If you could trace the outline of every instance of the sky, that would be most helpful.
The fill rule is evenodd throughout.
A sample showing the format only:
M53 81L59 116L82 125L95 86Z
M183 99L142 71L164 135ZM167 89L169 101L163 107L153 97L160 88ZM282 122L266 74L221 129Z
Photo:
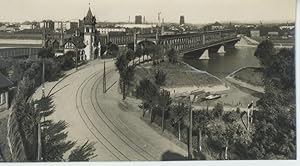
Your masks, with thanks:
M134 20L134 15L141 15L145 16L147 22L157 22L157 13L162 12L161 17L164 18L165 22L179 22L180 15L185 15L185 23L192 23L197 24L213 22L217 21L222 22L258 22L261 20L264 22L281 21L283 22L295 20L296 10L296 0L0 0L0 21L10 21L14 22L33 21L40 21L45 19L60 20L75 20L82 19L86 14L89 6L89 2L93 13L96 17L97 21L114 22L122 21L127 22L130 16L132 23Z

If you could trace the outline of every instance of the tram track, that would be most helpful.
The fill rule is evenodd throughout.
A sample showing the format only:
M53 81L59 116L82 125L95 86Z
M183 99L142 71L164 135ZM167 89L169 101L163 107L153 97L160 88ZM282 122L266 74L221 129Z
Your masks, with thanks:
M100 101L98 97L96 92L100 92L99 89L100 83L102 79L98 77L97 81L95 81L92 87L92 89L95 89L95 91L92 90L93 93L94 91L95 102L100 111L103 115L102 117L100 114L95 107L96 107L92 102L95 111L99 118L101 118L110 130L117 136L128 146L138 154L142 157L147 160L153 160L156 158L152 156L152 155L142 148L131 139L123 132L119 129L119 127L115 125L116 121L115 124L107 115L100 105L102 105L98 102ZM91 99L93 98L92 96L93 94L91 93ZM145 153L147 155L145 155L141 153ZM125 139L121 138L124 137ZM134 145L135 147L131 146ZM106 118L107 122L105 120ZM112 129L115 128L115 130ZM116 122L119 123L121 122ZM110 124L112 125L109 125Z
M87 122L83 117L83 116L80 111L81 110L82 110L87 118L87 119L92 125L96 130L98 134L99 134L117 151L121 154L127 159L129 160L129 158L128 158L113 145L109 142L105 136L100 132L91 120L87 114L86 111L83 106L82 102L82 98L83 90L86 86L89 81L93 79L93 78L99 74L99 71L95 72L83 81L80 85L76 93L76 106L78 113L80 116L80 117L88 129L91 133L105 148L108 152L114 156L117 160L121 160L121 158L119 157L102 141L101 140L96 134L96 133L92 131L92 130L89 126ZM77 101L78 97L78 94L80 97L80 103L82 106L82 108L80 109ZM102 73L102 75L100 77L104 75Z

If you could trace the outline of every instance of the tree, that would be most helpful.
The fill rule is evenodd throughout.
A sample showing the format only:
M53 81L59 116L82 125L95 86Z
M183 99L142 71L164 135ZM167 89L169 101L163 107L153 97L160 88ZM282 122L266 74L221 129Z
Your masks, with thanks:
M223 114L224 111L223 106L222 104L218 103L217 104L214 108L213 107L212 113L215 118L221 118Z
M160 62L163 58L163 50L162 46L158 45L151 45L150 50L151 48L152 56L152 60L154 65L159 64Z
M132 49L128 49L126 53L126 58L128 62L132 61L132 65L134 65L135 53Z
M166 90L162 90L160 93L160 94L158 98L158 106L162 112L162 131L164 131L164 130L165 124L164 126L165 120L165 111L170 108L171 103L172 105L172 100L170 96L170 92Z
M205 109L206 110L202 110L194 111L193 118L193 124L194 130L198 130L198 151L200 152L202 149L202 138L203 134L207 133L207 126L209 121L213 119L213 116L211 112L209 111Z
M134 77L134 65L130 66L128 66L129 61L126 55L127 53L118 57L116 62L115 63L120 75L120 84L122 88L123 100L127 99L126 98L126 96L127 90L126 92L126 87L130 86L131 83Z
M83 145L79 146L78 145L75 149L74 148L71 152L68 158L70 162L71 161L88 161L92 159L98 155L96 155L94 154L95 150L96 150L94 146L95 144L96 143L92 143L88 141L86 141Z
M186 115L188 115L189 110L189 106L183 103L176 103L178 104L174 104L171 109L172 109L171 114L174 114L170 116L174 118L171 120L173 128L174 126L174 129L177 123L178 135L178 139L181 140L181 125L183 124L183 120Z
M64 131L67 127L67 123L64 121L60 121L56 123L52 122L54 121L49 121L49 122L46 127L45 126L42 130L42 153L43 161L63 161L63 155L75 145L75 142L71 141L67 141L68 132Z
M135 54L136 55L134 56L139 58L139 63L141 63L140 59L143 55L143 51L141 47L141 46L138 45L136 48Z
M209 130L208 135L209 145L216 150L220 150L220 152L224 151L224 159L226 160L229 158L228 155L228 151L238 142L242 142L244 143L248 141L247 137L245 137L246 132L242 126L240 124L236 123L231 123L225 124L223 120L218 118L210 121L209 122L207 126L208 132ZM223 159L223 157L220 156L220 159Z
M295 56L294 49L282 49L276 52L271 41L263 41L258 47L254 55L259 58L259 59L264 71L264 82L265 92L261 99L257 103L258 111L254 111L253 115L254 127L255 131L253 135L253 140L250 149L250 153L249 157L252 159L294 159L296 156L296 135L295 112L296 108L295 99Z
M159 87L165 85L166 77L166 72L165 74L162 70L158 70L155 74L155 82Z
M169 62L175 64L173 63L177 63L178 56L175 49L173 48L171 48L168 52L167 57L168 55Z
M142 79L136 89L136 94L138 98L142 99L143 103L144 106L148 106L143 108L149 108L150 110L150 121L152 122L153 109L155 106L157 102L159 94L159 90L158 87L149 80L147 79Z

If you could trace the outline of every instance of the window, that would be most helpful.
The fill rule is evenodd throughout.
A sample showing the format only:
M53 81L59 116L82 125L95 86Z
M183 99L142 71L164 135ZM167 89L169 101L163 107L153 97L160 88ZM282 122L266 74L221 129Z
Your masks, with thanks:
M0 105L2 105L6 103L6 98L5 93L1 93L0 96Z
M5 104L6 102L6 98L5 93L2 93L2 104Z
M86 32L89 33L89 28L86 28Z

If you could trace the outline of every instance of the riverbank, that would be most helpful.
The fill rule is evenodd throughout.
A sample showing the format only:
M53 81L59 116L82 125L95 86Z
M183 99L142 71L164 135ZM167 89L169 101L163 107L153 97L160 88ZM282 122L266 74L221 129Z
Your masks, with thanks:
M145 78L147 78L151 80L155 80L154 76L156 71L161 70L166 73L166 79L165 86L161 87L164 89L170 91L170 94L172 97L177 96L187 96L193 91L199 91L203 90L206 92L215 93L220 91L224 91L230 89L220 79L204 71L199 70L183 62L179 62L176 64L171 64L167 62L163 62L157 65L152 65L152 63L148 63L137 66L135 74L135 78L134 83L135 86L139 84L139 82Z
M232 83L241 87L249 89L260 93L264 93L263 80L263 73L262 68L258 67L245 67L241 68L227 76L226 79L227 80Z

